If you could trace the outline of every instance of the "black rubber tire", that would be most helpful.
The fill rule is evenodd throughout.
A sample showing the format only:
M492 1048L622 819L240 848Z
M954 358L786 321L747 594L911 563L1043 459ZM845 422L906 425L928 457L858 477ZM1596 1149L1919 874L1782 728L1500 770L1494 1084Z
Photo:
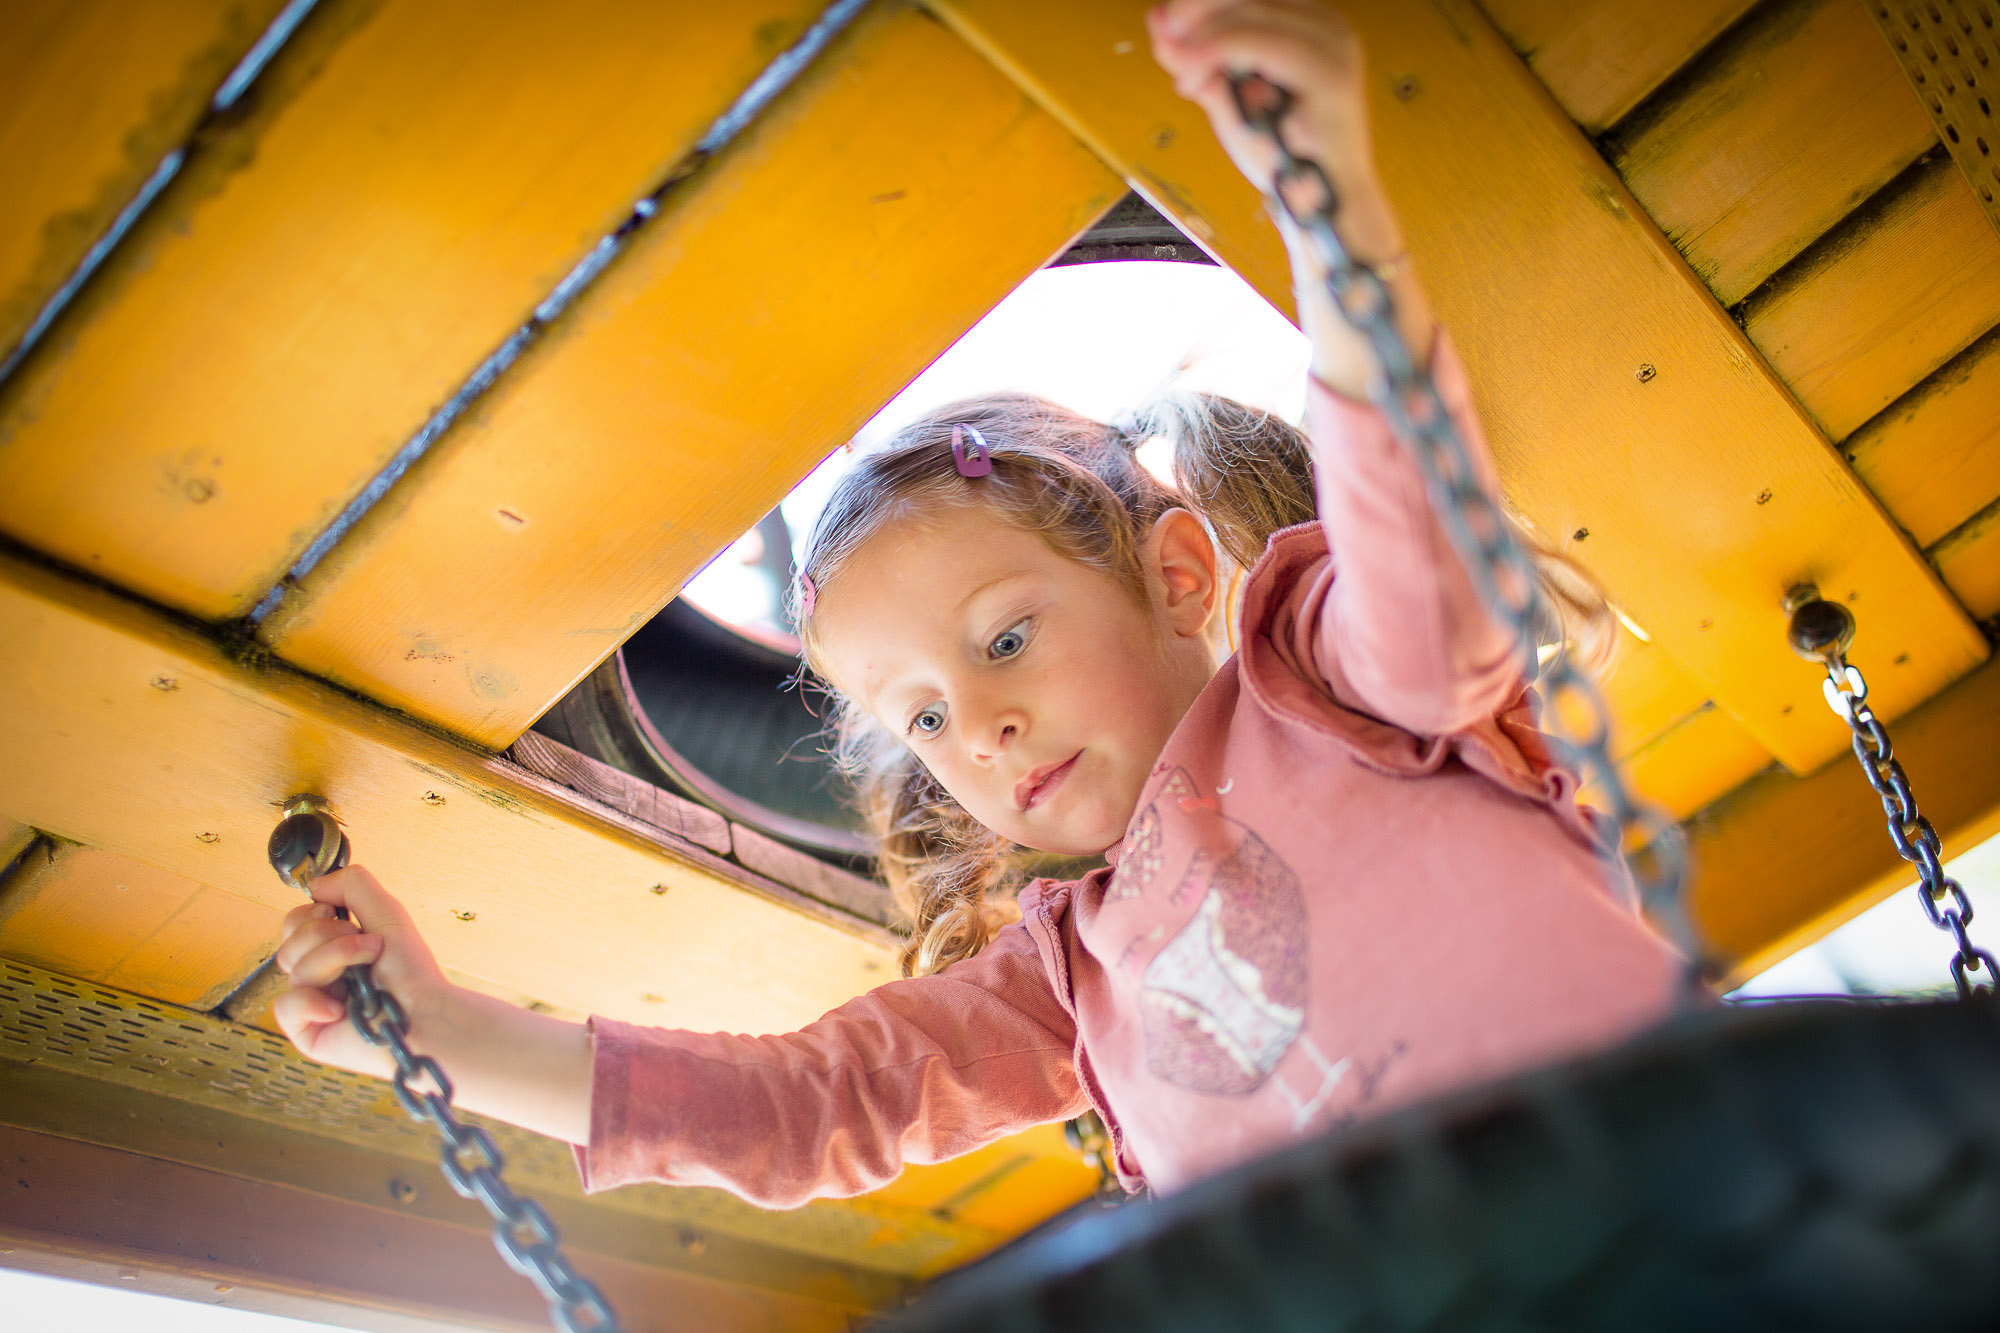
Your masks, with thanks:
M1868 1005L1814 1002L1701 1012L1608 1054L1418 1107L1275 1154L1161 1202L1082 1213L945 1280L877 1327L884 1333L1029 1333L1033 1330L1351 1330L1984 1329L2000 1327L2000 1011L1984 1002Z

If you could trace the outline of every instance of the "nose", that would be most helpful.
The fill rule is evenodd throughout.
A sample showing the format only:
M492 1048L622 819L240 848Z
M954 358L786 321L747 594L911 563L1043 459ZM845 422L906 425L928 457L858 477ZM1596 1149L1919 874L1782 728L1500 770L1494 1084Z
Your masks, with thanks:
M1007 703L983 703L968 710L972 715L965 719L967 743L975 762L989 763L997 759L1020 741L1026 730L1027 719L1024 711L1015 705Z

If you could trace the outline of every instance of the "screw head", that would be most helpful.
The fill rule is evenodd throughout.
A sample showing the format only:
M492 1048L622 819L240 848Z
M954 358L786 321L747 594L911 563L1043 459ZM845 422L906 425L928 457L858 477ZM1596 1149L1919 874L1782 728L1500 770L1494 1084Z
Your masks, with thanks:
M1657 375L1657 369L1652 363L1643 363L1637 368L1636 377L1639 382L1644 383L1652 381Z

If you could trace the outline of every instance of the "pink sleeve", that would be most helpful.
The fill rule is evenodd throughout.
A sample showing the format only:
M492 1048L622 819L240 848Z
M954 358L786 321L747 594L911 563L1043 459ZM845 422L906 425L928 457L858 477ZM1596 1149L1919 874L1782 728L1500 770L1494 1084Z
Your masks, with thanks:
M1337 571L1317 632L1322 673L1338 693L1344 683L1362 709L1413 733L1447 735L1492 716L1520 693L1521 671L1511 635L1487 615L1450 539L1431 514L1421 473L1376 407L1340 395L1315 379L1309 389L1307 424L1315 463L1319 511ZM1471 401L1465 372L1447 336L1440 330L1431 359L1432 373L1446 407L1473 455L1477 476L1490 494L1497 494L1491 459Z
M792 1035L753 1037L644 1028L595 1017L590 1144L576 1152L586 1191L642 1180L721 1187L764 1207L794 1207L816 1197L846 1197L893 1180L905 1163L941 1161L1032 1125L1070 1117L1088 1106L1074 1069L1075 1025L1053 992L1033 942L1017 924L1007 928L980 954L930 976L885 983Z

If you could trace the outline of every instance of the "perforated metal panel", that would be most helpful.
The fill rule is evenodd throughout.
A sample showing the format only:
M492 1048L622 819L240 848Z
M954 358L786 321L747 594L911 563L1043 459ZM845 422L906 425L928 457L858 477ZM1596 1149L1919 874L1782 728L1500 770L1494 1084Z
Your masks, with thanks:
M1874 0L1869 7L1952 156L1966 176L1989 219L2000 230L2000 121L1993 106L2000 89L2000 6L1993 0Z

